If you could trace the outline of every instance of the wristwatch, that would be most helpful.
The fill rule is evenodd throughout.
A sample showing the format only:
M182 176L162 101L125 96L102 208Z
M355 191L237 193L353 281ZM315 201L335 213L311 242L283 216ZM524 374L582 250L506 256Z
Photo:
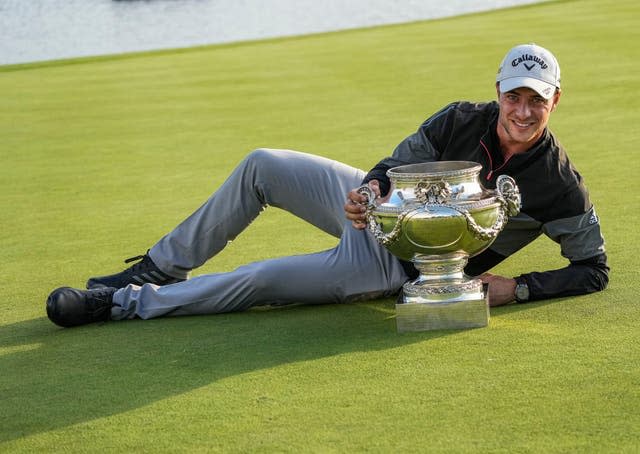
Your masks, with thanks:
M517 303L523 303L529 301L530 294L528 286L525 280L521 277L517 278L516 277L515 299Z

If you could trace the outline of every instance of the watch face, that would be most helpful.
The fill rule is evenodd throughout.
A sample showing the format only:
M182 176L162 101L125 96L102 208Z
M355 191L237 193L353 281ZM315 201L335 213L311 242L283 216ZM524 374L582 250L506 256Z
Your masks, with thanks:
M515 295L517 300L522 301L527 301L529 297L529 290L527 285L525 284L519 284L516 286Z

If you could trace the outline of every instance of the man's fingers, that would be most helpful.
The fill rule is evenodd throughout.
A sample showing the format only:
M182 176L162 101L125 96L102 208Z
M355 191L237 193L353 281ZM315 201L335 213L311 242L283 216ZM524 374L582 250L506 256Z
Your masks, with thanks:
M347 194L347 199L344 207L346 218L351 221L354 228L361 230L366 227L366 205L367 199L364 195L359 193L354 189Z
M361 203L355 201L349 198L345 204L344 208L346 212L354 214L363 214L366 210L366 206Z

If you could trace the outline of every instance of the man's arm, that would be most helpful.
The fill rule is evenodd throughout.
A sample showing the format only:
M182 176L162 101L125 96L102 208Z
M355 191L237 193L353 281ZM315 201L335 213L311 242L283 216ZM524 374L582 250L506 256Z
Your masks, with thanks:
M604 239L601 233L599 220L592 206L588 211L583 214L546 223L542 227L543 232L554 241L560 244L562 255L570 260L570 265L565 268L553 271L528 273L522 276L529 287L532 300L579 295L602 290L607 287L609 270L605 250Z
M550 221L541 228L548 237L560 244L562 255L571 261L567 267L549 271L525 273L514 279L483 273L480 277L484 282L489 284L490 301L491 305L502 305L515 300L516 279L527 285L529 301L580 295L603 290L607 287L609 270L604 245L604 240L601 234L599 221L592 206L586 213L568 218ZM468 267L467 272L473 274L481 273L503 260L505 257L488 250L480 256Z
M377 180L382 196L386 195L390 189L390 181L386 174L387 170L398 166L439 160L442 150L439 150L438 138L443 139L449 133L448 118L458 103L451 103L425 121L416 131L401 142L395 149L392 155L380 161L364 178L363 185L373 180Z
M479 276L483 283L489 284L489 302L491 306L498 306L510 303L516 300L516 290L517 280L527 284L528 296L525 302L554 298L582 295L603 290L607 287L609 269L605 253L580 262L574 262L564 268L550 271L525 273L515 278L511 278L485 273Z
M420 129L402 141L395 149L392 156L385 158L370 170L363 180L363 184L367 184L370 181L377 180L382 197L386 195L390 189L390 181L386 172L391 168L403 165L433 161L437 160L439 153L427 138L424 133L421 126Z
M609 270L606 254L603 253L595 257L579 261L574 261L567 267L551 271L526 273L520 276L526 283L529 289L531 301L554 298L573 296L591 293L603 290L607 287L609 278Z

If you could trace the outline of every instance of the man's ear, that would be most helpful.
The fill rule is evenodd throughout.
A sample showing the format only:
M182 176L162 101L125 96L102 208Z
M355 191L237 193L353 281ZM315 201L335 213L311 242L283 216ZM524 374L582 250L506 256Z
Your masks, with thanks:
M561 89L558 88L555 93L553 98L553 102L552 106L551 111L555 111L556 108L559 102L561 95Z
M500 93L499 82L496 82L495 87L496 85L496 91L498 99L500 97Z

